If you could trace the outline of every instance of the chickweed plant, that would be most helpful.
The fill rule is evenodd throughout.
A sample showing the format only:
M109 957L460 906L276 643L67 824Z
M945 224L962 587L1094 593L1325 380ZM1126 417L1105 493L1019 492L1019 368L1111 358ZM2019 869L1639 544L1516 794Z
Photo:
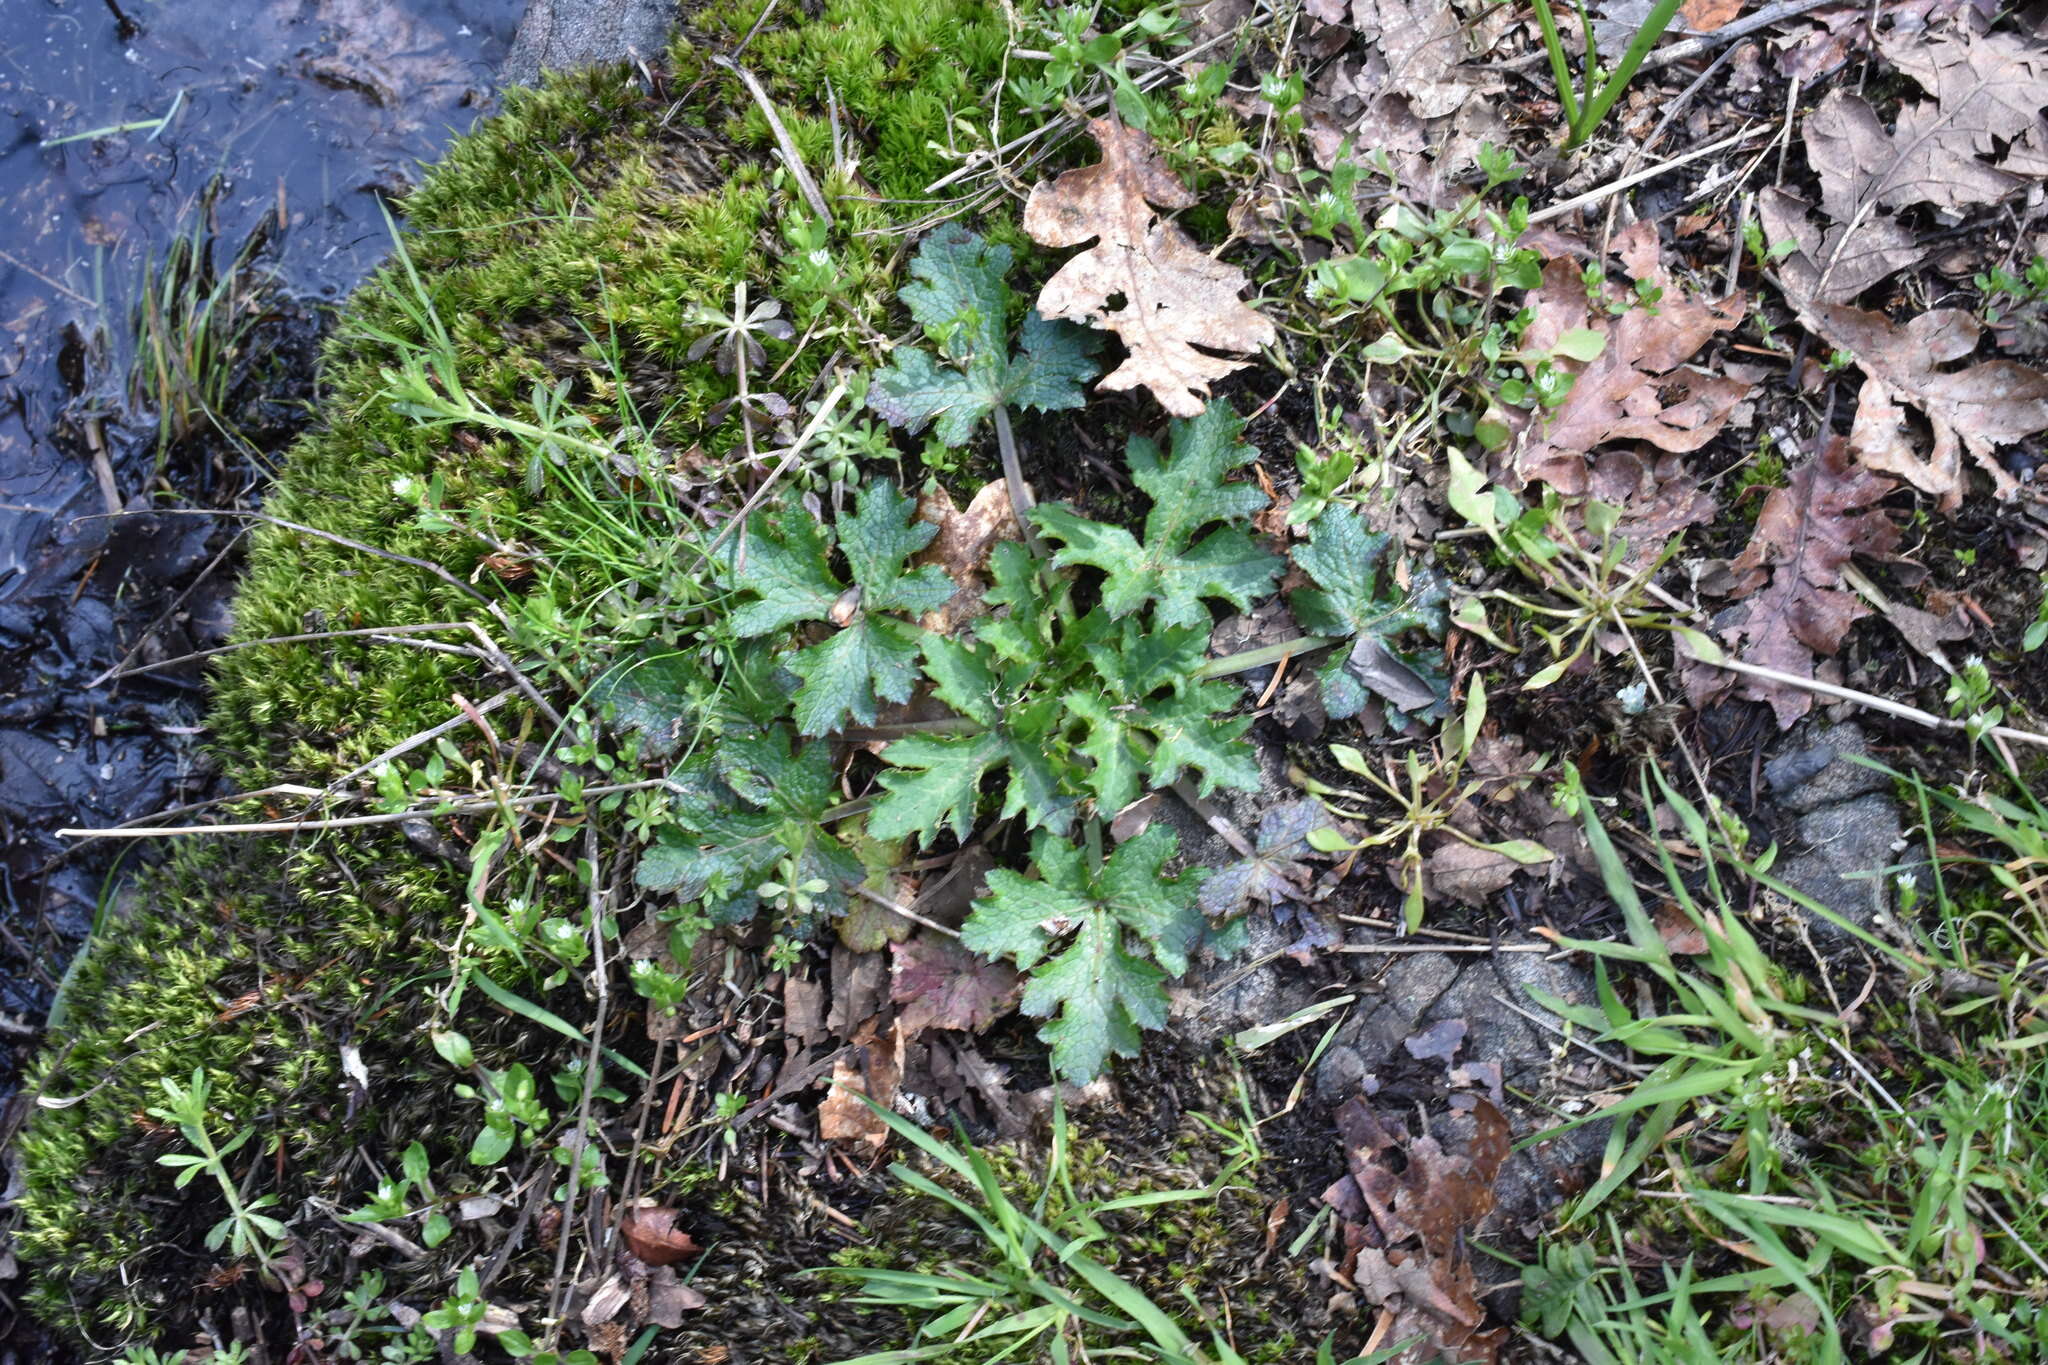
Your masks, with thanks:
M158 1158L160 1165L178 1169L175 1186L182 1189L203 1173L213 1178L229 1210L207 1233L203 1242L210 1251L224 1250L236 1258L251 1257L267 1267L275 1256L278 1240L287 1235L283 1221L261 1211L277 1205L277 1196L268 1194L245 1199L242 1182L228 1169L228 1159L250 1142L258 1130L252 1125L243 1127L225 1142L216 1143L208 1124L216 1118L211 1111L211 1087L204 1070L196 1067L188 1084L166 1077L161 1082L167 1102L148 1111L151 1117L176 1127L194 1151L168 1153Z
M1115 28L1097 31L1098 7L1068 4L1055 10L1024 7L1046 45L1046 51L1031 53L1041 64L1037 75L1018 74L1010 77L1008 92L1027 110L1057 108L1093 74L1110 83L1118 112L1129 124L1149 131L1155 120L1153 104L1128 74L1126 53L1142 53L1155 42L1166 44L1174 40L1183 19L1172 6L1152 6Z
M1541 255L1515 244L1527 227L1529 203L1519 196L1501 213L1486 207L1486 198L1521 174L1509 151L1488 145L1477 156L1486 182L1454 208L1426 212L1397 199L1368 228L1355 208L1360 167L1347 154L1322 187L1300 206L1311 233L1336 241L1338 228L1347 228L1356 249L1318 262L1309 275L1309 293L1330 323L1373 328L1375 337L1359 354L1365 361L1403 367L1449 431L1495 449L1510 437L1504 407L1546 411L1564 402L1574 379L1556 360L1590 361L1604 348L1605 337L1587 328L1567 330L1546 353L1525 350L1520 343L1533 313L1502 308L1502 289L1534 290L1541 282Z
M1369 848L1392 847L1398 850L1393 867L1404 894L1404 922L1410 931L1420 927L1425 909L1424 838L1442 833L1477 848L1500 854L1526 867L1548 863L1554 855L1542 845L1526 838L1488 842L1452 823L1459 806L1483 793L1487 780L1465 776L1465 764L1484 724L1487 702L1483 679L1473 677L1459 723L1446 726L1435 753L1428 757L1411 748L1398 766L1390 757L1380 771L1359 749L1333 744L1329 752L1340 768L1364 781L1371 791L1337 788L1305 776L1301 783L1310 794L1333 800L1332 812L1373 826L1373 831L1355 840L1330 827L1309 832L1309 845L1322 852L1347 853ZM1394 816L1351 807L1391 802Z

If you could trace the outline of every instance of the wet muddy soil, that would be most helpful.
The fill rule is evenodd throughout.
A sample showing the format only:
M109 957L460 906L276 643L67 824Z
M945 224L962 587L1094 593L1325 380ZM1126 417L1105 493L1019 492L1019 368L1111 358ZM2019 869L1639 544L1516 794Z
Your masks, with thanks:
M314 398L315 351L329 311L389 250L384 201L487 109L525 0L5 0L0 17L0 517L0 1095L11 1089L65 968L119 867L113 846L59 838L58 829L112 825L206 796L209 788L199 664L119 676L218 643L226 633L242 520ZM210 307L220 342L207 351L192 339Z

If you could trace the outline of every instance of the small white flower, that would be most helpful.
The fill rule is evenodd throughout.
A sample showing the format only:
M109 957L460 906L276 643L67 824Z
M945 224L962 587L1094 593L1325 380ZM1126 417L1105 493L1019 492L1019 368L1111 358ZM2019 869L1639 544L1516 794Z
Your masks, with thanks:
M1631 716L1641 715L1646 708L1648 689L1647 680L1638 680L1637 682L1618 689L1615 695L1622 705L1625 714Z
M390 487L394 495L401 500L412 501L419 497L419 484L410 476L402 475L391 480Z

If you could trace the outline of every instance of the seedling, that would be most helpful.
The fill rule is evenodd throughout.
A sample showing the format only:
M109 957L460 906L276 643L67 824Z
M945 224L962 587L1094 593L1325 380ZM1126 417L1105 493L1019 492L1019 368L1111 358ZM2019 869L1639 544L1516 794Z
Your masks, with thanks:
M1568 520L1564 501L1547 485L1537 506L1525 508L1507 489L1492 485L1454 449L1446 454L1450 468L1447 501L1467 522L1481 530L1523 575L1552 595L1547 602L1496 589L1480 596L1509 603L1531 619L1533 630L1547 645L1553 661L1533 673L1523 685L1534 690L1552 685L1600 643L1604 634L1616 630L1648 673L1635 636L1644 630L1688 635L1689 631L1668 612L1646 608L1656 575L1681 546L1680 538L1672 537L1652 556L1633 556L1621 508L1592 499L1582 504L1579 526ZM1480 599L1470 599L1455 617L1462 627L1490 637Z
M1359 469L1357 453L1346 441L1325 453L1306 446L1297 447L1295 461L1302 483L1289 510L1287 520L1288 526L1302 526L1310 523L1337 500Z
M481 1296L478 1276L474 1267L464 1267L459 1275L455 1291L439 1307L424 1314L420 1320L423 1327L435 1333L452 1333L450 1343L457 1355L468 1354L475 1346L479 1329L488 1314L489 1305Z
M452 1231L451 1221L436 1206L438 1199L431 1178L428 1156L422 1143L412 1142L402 1155L400 1174L382 1178L365 1207L344 1216L344 1221L361 1223L394 1221L422 1213L421 1241L429 1249L438 1246ZM411 1207L416 1198L423 1203L421 1208Z
M277 1205L277 1196L268 1194L245 1200L238 1182L227 1169L226 1159L249 1142L257 1130L247 1125L226 1142L216 1145L209 1130L211 1087L203 1068L195 1068L187 1085L165 1076L160 1082L168 1103L148 1110L151 1117L176 1125L195 1153L169 1153L158 1158L158 1164L180 1170L174 1185L182 1190L203 1172L214 1177L230 1212L207 1232L204 1244L212 1251L226 1247L234 1257L251 1256L267 1268L275 1255L275 1240L286 1236L285 1224L260 1210Z
M709 353L719 374L732 375L742 369L750 373L763 367L768 362L764 341L788 341L794 334L794 326L781 317L782 303L769 297L749 306L747 285L744 279L735 284L732 311L705 304L694 305L687 317L691 324L709 328L686 351L686 360L696 364Z
M1396 879L1404 891L1404 923L1410 932L1420 927L1425 913L1424 840L1439 834L1533 867L1550 861L1554 855L1542 845L1524 838L1489 843L1453 821L1460 806L1482 794L1487 779L1465 777L1463 770L1486 717L1486 693L1482 679L1473 677L1460 723L1446 729L1434 757L1427 759L1410 750L1398 768L1390 758L1379 772L1360 750L1344 745L1331 745L1330 754L1340 767L1368 783L1377 797L1307 779L1302 785L1311 795L1359 804L1381 798L1393 802L1397 813L1391 820L1367 811L1332 804L1331 813L1375 826L1374 832L1354 840L1331 826L1313 830L1305 836L1310 846L1325 853L1343 853L1375 847L1397 846Z
M516 1062L501 1071L478 1068L484 1087L482 1093L470 1085L458 1085L455 1092L465 1099L485 1099L485 1122L472 1143L468 1159L477 1166L495 1166L502 1162L516 1144L531 1145L548 1122L548 1111L538 1100L536 1081L525 1064Z
M1412 638L1441 639L1445 629L1446 585L1432 567L1419 568L1402 587L1384 561L1392 542L1388 535L1367 530L1362 520L1348 508L1332 507L1312 525L1309 544L1295 550L1294 561L1317 585L1289 593L1289 605L1301 627L1317 636L1352 642L1332 655L1318 670L1326 712L1335 719L1358 715L1371 695L1377 695L1397 710L1430 721L1441 720L1447 710L1450 685L1439 649L1411 645Z
M949 223L924 239L910 265L914 280L899 295L939 354L916 347L899 347L870 384L868 405L888 423L914 434L930 426L945 446L965 445L984 418L993 417L1005 478L1018 515L1031 509L1007 412L1011 405L1043 411L1078 409L1086 400L1081 386L1099 372L1093 358L1101 338L1088 330L1026 313L1016 353L1008 345L1009 290L1004 278L1012 261L1010 250Z

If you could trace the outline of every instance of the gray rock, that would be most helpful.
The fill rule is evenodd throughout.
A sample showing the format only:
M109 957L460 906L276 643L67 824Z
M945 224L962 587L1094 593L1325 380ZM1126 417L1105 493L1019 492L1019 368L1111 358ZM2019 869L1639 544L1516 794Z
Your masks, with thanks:
M1286 958L1260 961L1288 947L1296 936L1275 923L1271 914L1259 907L1248 915L1249 947L1229 961L1197 961L1173 993L1173 1014L1179 1026L1194 1040L1209 1044L1244 1028L1277 1022L1314 1001L1316 985ZM1208 804L1248 841L1255 841L1259 821L1266 811L1300 798L1301 792L1285 779L1285 757L1277 748L1262 746L1255 752L1261 771L1261 786L1254 792L1219 791ZM1235 861L1242 856L1193 809L1171 792L1160 792L1152 822L1170 827L1177 836L1181 862L1190 866L1216 868Z
M1594 993L1589 975L1576 966L1534 954L1415 953L1397 957L1377 984L1377 991L1346 1024L1319 1061L1315 1081L1319 1098L1333 1105L1371 1088L1371 1079L1389 1067L1414 1064L1404 1045L1408 1037L1443 1020L1463 1019L1468 1029L1458 1063L1498 1063L1509 1087L1541 1092L1558 1038L1504 1003L1503 999L1541 1019L1559 1022L1527 994L1531 986L1572 1003L1591 1003ZM1585 1186L1584 1173L1601 1152L1609 1125L1590 1124L1512 1154L1494 1182L1498 1204L1477 1232L1482 1238L1513 1228L1527 1235L1570 1193ZM1550 1125L1548 1115L1525 1110L1509 1097L1509 1117L1519 1137Z
M1591 977L1577 966L1534 953L1480 954L1416 953L1396 957L1371 996L1335 1038L1318 1069L1317 1085L1320 1096L1333 1104L1357 1092L1356 1078L1405 1061L1404 1040L1432 1025L1448 1019L1463 1019L1469 1027L1459 1060L1498 1063L1507 1082L1530 1089L1539 1085L1556 1039L1526 1015L1560 1024L1527 993L1530 986L1572 1003L1593 1003Z
M1797 815L1785 857L1773 871L1779 879L1863 930L1875 929L1889 910L1891 886L1884 869L1899 862L1900 819L1887 775L1852 760L1870 753L1864 730L1852 722L1828 727L1810 721L1793 730L1762 769L1778 805ZM1817 947L1840 948L1851 936L1824 917L1807 914Z
M1830 727L1807 723L1797 728L1765 764L1762 772L1779 804L1796 813L1807 813L1829 805L1889 790L1890 779L1882 773L1852 760L1869 754L1868 740L1858 724L1846 723Z
M1552 1225L1551 1215L1568 1198L1586 1189L1604 1149L1613 1123L1605 1118L1567 1131L1515 1151L1503 1165L1495 1181L1496 1206L1474 1232L1479 1241L1498 1240L1511 1229L1532 1242ZM1547 1125L1538 1115L1528 1129L1541 1132Z
M1543 954L1416 952L1391 956L1383 962L1368 955L1352 956L1361 997L1318 1063L1314 1081L1319 1098L1332 1106L1372 1088L1371 1078L1417 1062L1403 1046L1409 1037L1445 1020L1462 1019L1468 1027L1457 1062L1497 1064L1506 1085L1531 1093L1553 1088L1549 1071L1560 1038L1502 1002L1559 1025L1527 992L1530 986L1577 1005L1595 1001L1589 972ZM1240 1029L1282 1020L1317 999L1316 980L1284 958L1247 970L1247 966L1286 947L1293 936L1262 912L1249 920L1249 950L1230 962L1196 964L1174 993L1175 1026L1184 1036L1210 1044ZM1609 1124L1591 1124L1512 1154L1496 1181L1498 1204L1480 1234L1513 1228L1530 1235L1543 1217L1585 1182L1584 1172L1599 1155ZM1258 753L1263 781L1257 793L1219 792L1212 805L1242 833L1252 838L1262 812L1299 795L1286 780L1284 755L1265 747ZM1153 818L1175 828L1186 864L1216 866L1239 856L1185 803L1166 795ZM1526 1108L1508 1095L1509 1119L1519 1137L1550 1127L1551 1115Z
M1177 1028L1187 1037L1201 1044L1213 1044L1243 1029L1277 1022L1314 1002L1317 983L1283 957L1265 963L1260 960L1287 948L1294 936L1277 925L1270 914L1258 908L1247 919L1249 942L1247 951L1228 961L1195 961L1186 977L1171 991L1172 1011Z
M507 83L534 84L543 72L605 64L635 57L652 58L660 54L678 14L674 0L532 0L517 31L502 74Z
M1803 847L1773 869L1778 878L1857 926L1870 931L1889 907L1890 881L1884 870L1896 862L1902 830L1898 809L1888 796L1872 794L1816 809L1800 817L1795 837ZM1837 946L1850 939L1838 926L1818 916L1809 916L1817 944Z
M1370 995L1360 1002L1318 1067L1317 1088L1320 1097L1333 1105L1357 1092L1355 1076L1374 1073L1401 1060L1403 1040L1424 1028L1432 1006L1455 985L1468 964L1459 958L1473 955L1418 953L1395 958ZM1479 1055L1471 1049L1468 1034L1467 1058Z

